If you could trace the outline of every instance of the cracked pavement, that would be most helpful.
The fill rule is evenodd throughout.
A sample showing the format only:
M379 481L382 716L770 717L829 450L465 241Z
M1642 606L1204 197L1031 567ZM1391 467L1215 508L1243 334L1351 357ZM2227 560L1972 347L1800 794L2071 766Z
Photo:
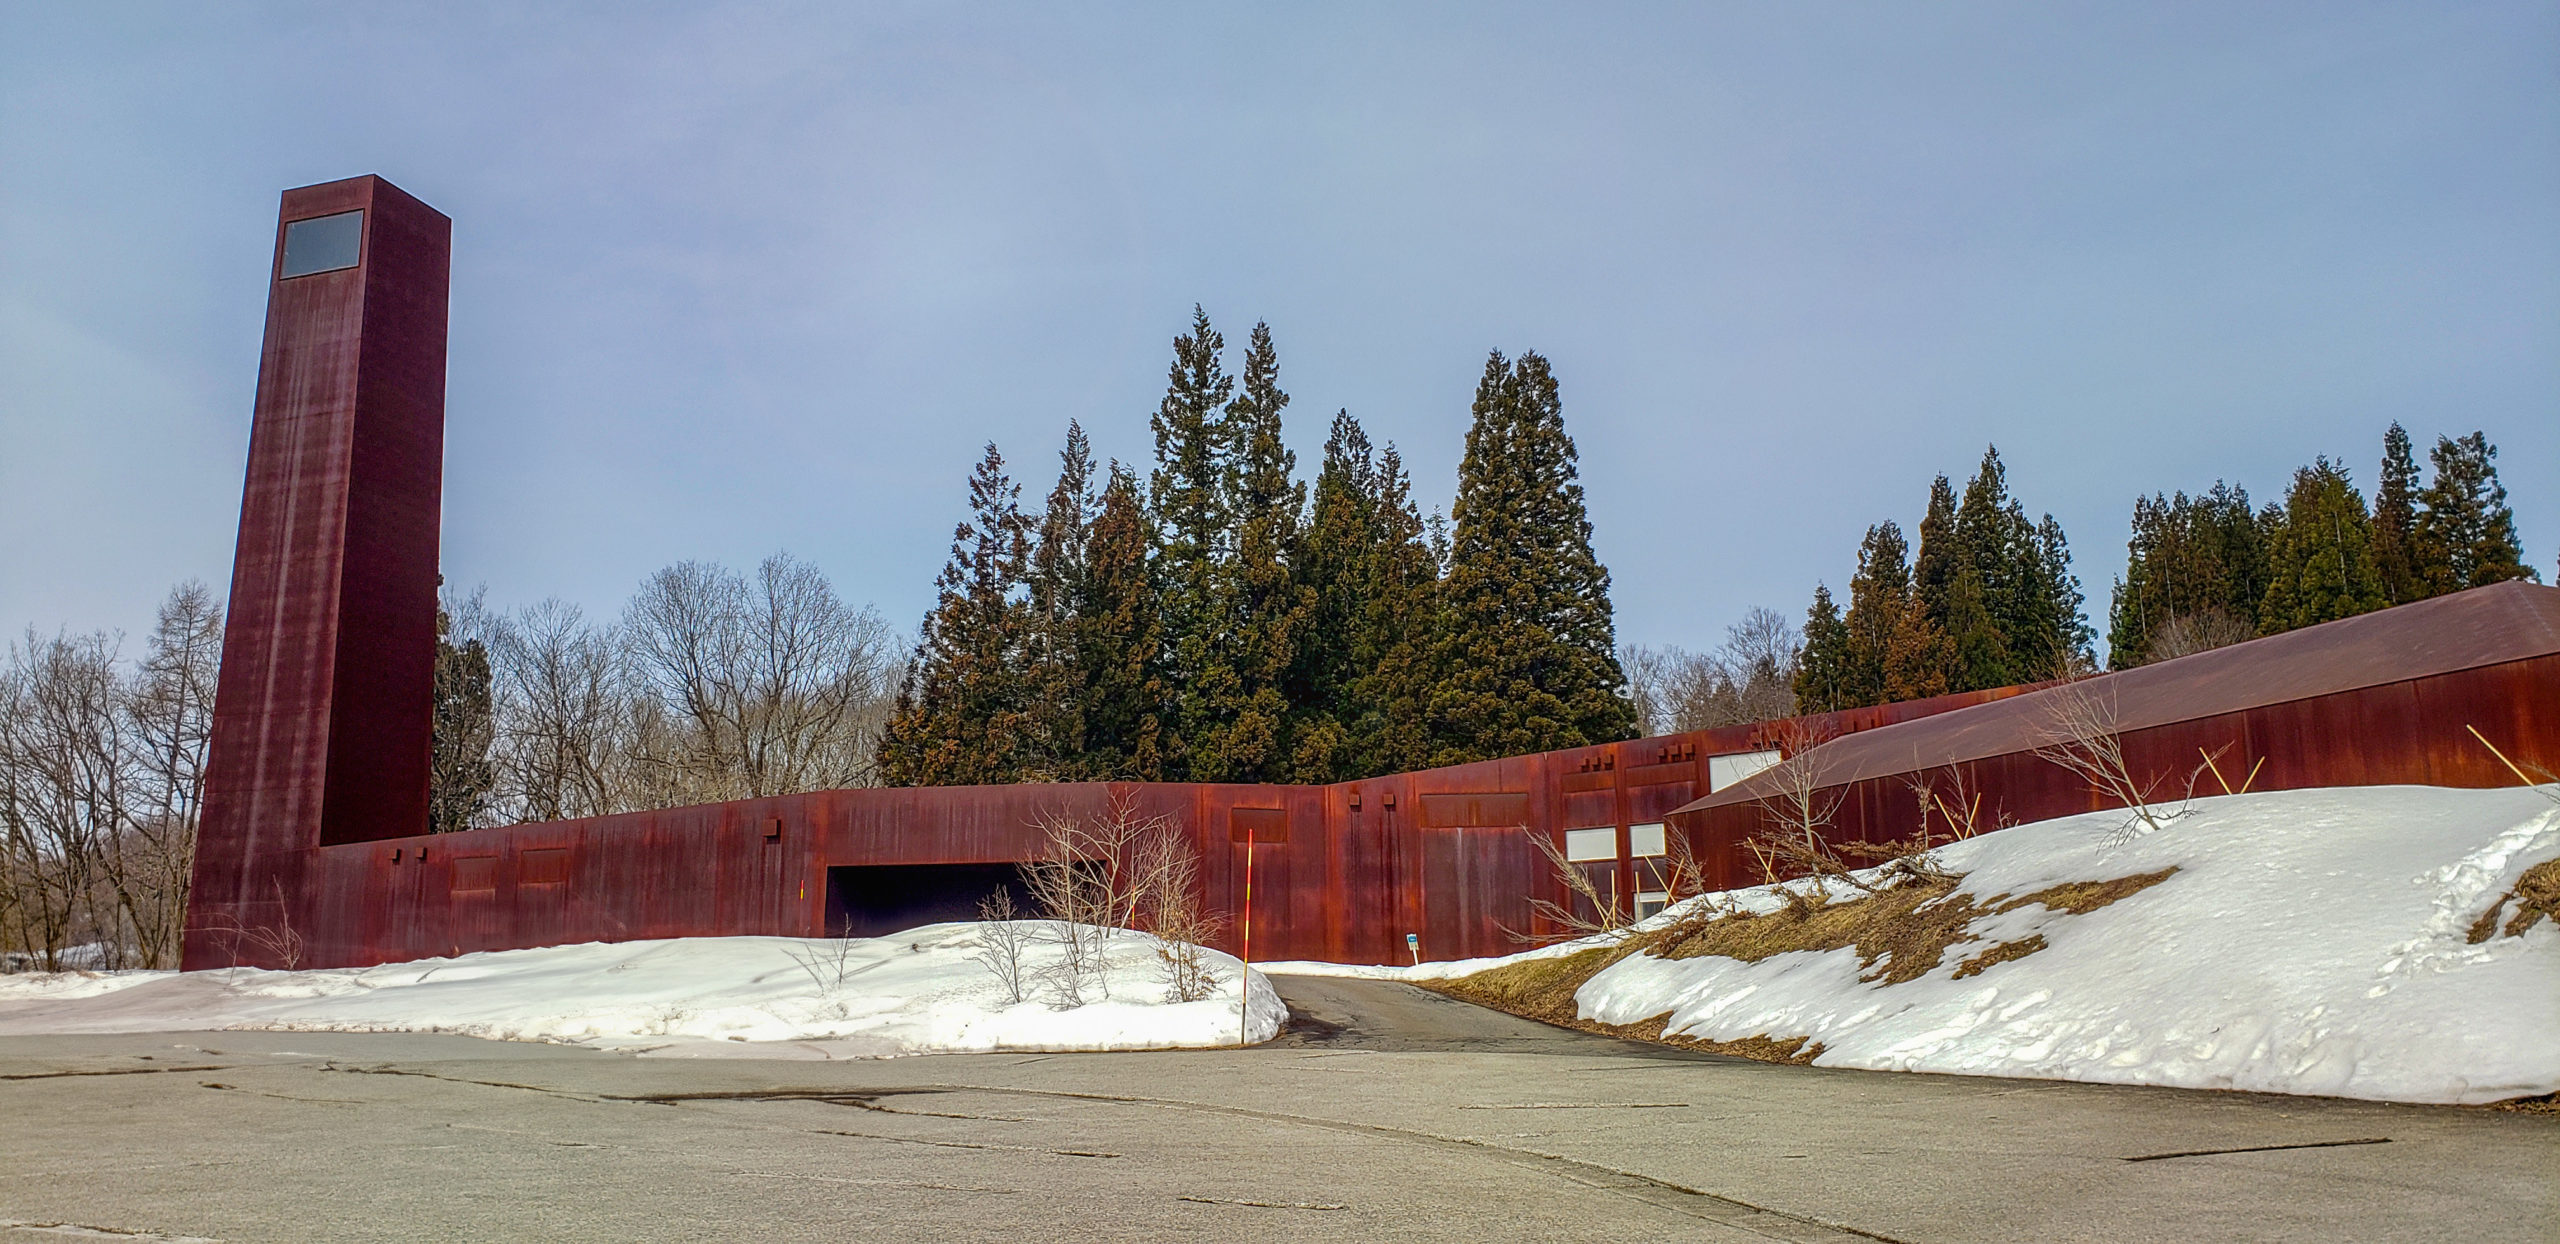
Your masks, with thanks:
M421 1035L258 1032L0 1038L0 1239L278 1240L1109 1239L1711 1240L2550 1240L2560 1211L2560 1122L2547 1116L2239 1094L1843 1071L1752 1063L1556 1030L1389 983L1278 978L1300 1019L1278 1042L1251 1050L1110 1054L1000 1054L835 1062L644 1058L564 1047Z

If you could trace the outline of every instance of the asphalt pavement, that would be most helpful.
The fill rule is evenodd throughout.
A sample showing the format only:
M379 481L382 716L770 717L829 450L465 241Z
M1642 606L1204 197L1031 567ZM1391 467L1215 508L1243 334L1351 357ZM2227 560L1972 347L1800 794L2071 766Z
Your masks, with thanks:
M741 1044L730 1058L645 1058L558 1046L401 1034L232 1033L0 1038L0 1241L94 1238L156 1240L1255 1240L2560 1241L2560 1119L2481 1110L1961 1077L1882 1074L1754 1063L1555 1029L1391 983L1279 977L1297 1018L1279 1040L1250 1050L1070 1055L1029 1053L793 1062Z

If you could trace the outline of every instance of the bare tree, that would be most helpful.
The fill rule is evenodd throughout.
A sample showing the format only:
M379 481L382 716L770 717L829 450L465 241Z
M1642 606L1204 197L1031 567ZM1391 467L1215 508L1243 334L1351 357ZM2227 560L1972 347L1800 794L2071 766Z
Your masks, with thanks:
M1784 719L1797 712L1792 684L1801 653L1801 633L1781 613L1757 607L1729 629L1725 643L1712 653L1694 653L1678 647L1624 646L1620 656L1641 728L1649 735Z
M1520 827L1524 836L1548 863L1554 875L1572 897L1581 899L1594 913L1587 917L1569 903L1558 903L1543 897L1532 897L1528 902L1533 915L1559 932L1544 935L1505 929L1510 938L1520 942L1541 942L1620 932L1628 923L1611 897L1603 896L1582 867L1570 860L1565 850L1548 835L1525 825Z
M83 966L164 967L175 961L191 871L221 628L220 611L203 585L189 581L174 589L161 606L143 661L129 678L123 671L117 638L105 633L44 637L32 630L9 650L0 677L0 935L23 961L58 971L76 946Z
M1044 972L1060 1009L1084 1004L1087 986L1110 995L1110 944L1119 929L1136 929L1156 935L1174 998L1186 1001L1206 997L1216 983L1198 944L1215 934L1217 923L1201 904L1197 853L1171 818L1139 815L1130 800L1116 797L1104 815L1092 818L1047 813L1038 821L1044 839L1040 856L1024 865L1026 883L1061 957Z
M2171 617L2153 635L2148 646L2148 658L2153 661L2167 660L2242 642L2258 637L2257 628L2215 609L2207 608L2196 613Z
M650 740L668 750L641 753L646 762L668 769L699 800L743 798L856 785L868 780L873 741L885 714L893 635L874 611L846 606L818 570L781 553L764 560L752 580L709 563L679 562L649 579L627 609L623 628L638 680L665 710L664 730Z
M1866 891L1875 888L1858 878L1828 840L1829 831L1845 793L1843 787L1829 777L1830 758L1823 746L1831 737L1828 731L1803 718L1785 722L1771 736L1782 756L1782 761L1750 779L1763 791L1754 801L1760 810L1761 827L1743 841L1759 866L1766 882L1774 883L1788 876L1811 876L1818 892L1832 879Z
M487 640L496 674L497 745L501 802L518 820L545 821L594 816L637 807L624 792L630 737L629 693L624 683L619 635L611 628L591 625L577 606L549 598L490 625Z

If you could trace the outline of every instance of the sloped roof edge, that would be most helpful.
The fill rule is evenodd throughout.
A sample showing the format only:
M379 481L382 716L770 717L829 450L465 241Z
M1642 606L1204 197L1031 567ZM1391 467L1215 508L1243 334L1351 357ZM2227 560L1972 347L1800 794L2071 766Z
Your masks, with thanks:
M1827 787L2033 749L2055 740L2054 715L2064 696L2091 696L2111 714L2117 731L2134 730L2560 653L2560 588L2514 581L2455 593L1833 739L1807 752ZM1675 816L1766 797L1775 787L1765 774L1694 801L1669 814Z

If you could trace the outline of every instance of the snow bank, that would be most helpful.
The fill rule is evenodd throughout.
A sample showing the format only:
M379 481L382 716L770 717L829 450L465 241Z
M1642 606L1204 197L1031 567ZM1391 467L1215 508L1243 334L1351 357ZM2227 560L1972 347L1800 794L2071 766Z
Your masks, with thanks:
M1012 1003L981 957L980 924L942 924L883 938L836 942L764 937L701 938L590 944L472 954L360 969L85 973L0 977L0 1034L260 1029L306 1031L407 1031L582 1044L665 1055L835 1058L1000 1050L1102 1050L1234 1045L1240 1028L1237 960L1203 951L1218 984L1212 998L1171 1003L1153 938L1126 932L1111 938L1107 996L1088 982L1085 1006L1055 1010L1046 987L1033 982L1026 1002ZM1259 972L1250 977L1250 1040L1269 1040L1285 1022L1286 1008ZM1024 949L1025 972L1036 974L1057 962L1055 946L1036 939Z
M1709 1040L1803 1036L1823 1046L1817 1065L2473 1104L2560 1091L2560 927L2546 921L2520 937L2468 943L2470 925L2532 865L2560 856L2560 787L2487 791L2375 786L2205 798L2160 831L2111 847L2123 812L2074 816L1984 835L1938 852L1972 896L2023 895L2067 882L2108 880L2177 867L2168 880L2081 916L2032 905L1979 919L1926 976L1896 986L1864 983L1855 949L1783 953L1752 963L1715 956L1670 961L1637 953L1599 972L1575 995L1582 1017L1623 1025L1669 1014L1667 1033ZM1263 971L1443 979L1528 957L1567 953L1607 939L1588 939L1507 959L1389 968L1264 963ZM1957 981L1956 966L1991 946L2039 934L2047 947ZM1776 893L1766 886L1725 896L1757 912L1778 909Z

